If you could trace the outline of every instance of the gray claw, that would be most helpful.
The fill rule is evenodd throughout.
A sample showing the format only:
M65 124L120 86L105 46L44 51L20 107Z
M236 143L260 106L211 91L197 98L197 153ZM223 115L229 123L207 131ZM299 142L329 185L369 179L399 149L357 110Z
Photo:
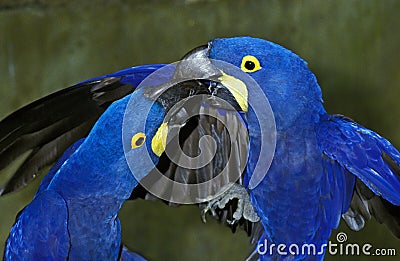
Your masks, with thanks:
M258 222L260 219L254 209L251 203L249 195L246 189L242 186L236 183L232 184L225 185L231 187L224 192L224 193L209 201L205 208L201 212L202 221L206 224L206 214L209 210L213 216L216 216L216 209L223 209L230 200L234 199L238 199L238 205L236 210L233 214L233 220L227 220L228 224L232 225L239 221L242 217L247 220L251 222Z

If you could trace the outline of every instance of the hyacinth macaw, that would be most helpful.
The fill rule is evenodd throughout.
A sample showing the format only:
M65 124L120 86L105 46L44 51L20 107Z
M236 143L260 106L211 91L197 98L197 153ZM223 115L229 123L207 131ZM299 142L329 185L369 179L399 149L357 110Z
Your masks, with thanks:
M341 216L350 228L357 231L363 228L365 221L374 216L378 222L386 224L396 237L400 237L400 175L400 153L391 143L376 133L341 115L329 115L324 109L321 91L315 76L307 67L307 63L294 53L277 44L261 39L246 37L236 38L216 39L209 42L207 46L197 49L196 57L223 61L234 65L249 75L257 82L268 99L275 117L276 131L276 143L275 154L269 169L265 169L266 174L259 184L251 187L251 178L257 162L262 135L254 110L254 90L248 88L248 97L249 109L247 115L247 121L250 138L250 144L246 170L242 179L242 185L249 190L250 200L261 221L264 231L259 241L259 246L263 244L261 260L287 260L321 260L326 252L319 247L328 242L332 229L338 228ZM317 247L316 255L298 252L277 253L277 249L264 252L266 240L270 246L297 244L301 250L302 244L313 243ZM211 73L213 66L215 75L222 75L226 73L213 62L203 62L211 68L200 65L201 70L207 70ZM227 201L223 196L207 207L216 210L220 201ZM233 197L229 194L228 199Z
M124 112L131 95L124 98L112 104L99 119L91 131L87 138L80 140L67 150L43 181L32 202L22 210L12 228L6 244L5 255L5 260L59 260L63 259L82 260L116 260L128 252L121 247L121 228L117 214L123 203L130 195L133 189L138 183L132 174L125 161L121 132ZM132 158L137 160L133 163L137 166L136 171L145 176L155 166L147 164L141 158L143 153L147 153L146 147L150 146L153 139L164 119L164 108L156 102L150 114L151 120L147 121L146 129L132 128ZM143 99L142 89L136 92L132 97L137 105L137 112L131 115L133 120L143 116L140 105L153 102L148 99ZM156 162L156 156L152 150L148 151Z
M121 245L121 228L117 214L123 202L131 196L132 191L138 184L138 177L145 177L155 166L164 150L169 126L169 122L163 123L166 112L178 101L195 94L211 94L235 103L229 91L215 90L208 85L205 89L203 84L182 83L155 96L153 94L166 86L147 86L131 91L151 73L165 65L148 65L128 69L110 75L94 78L48 96L30 104L15 112L3 120L0 125L3 136L3 154L10 160L29 149L34 150L6 186L5 194L24 186L43 167L54 160L61 149L85 133L91 125L91 121L96 121L86 138L80 139L67 149L62 156L43 179L33 200L18 216L7 241L4 256L6 260L68 259L91 260L144 260L141 256L129 251ZM122 137L123 124L128 127L128 141ZM166 72L158 78L157 82L167 80L171 75ZM143 160L146 153L150 154L151 162ZM171 125L183 123L177 118ZM128 152L122 147L130 145ZM82 111L79 115L79 108L92 111ZM25 169L37 171L32 174ZM91 118L101 114L99 119ZM75 102L78 108L71 107ZM144 110L151 108L148 114ZM145 121L145 126L138 124ZM212 98L206 101L212 103ZM129 167L126 160L130 160Z

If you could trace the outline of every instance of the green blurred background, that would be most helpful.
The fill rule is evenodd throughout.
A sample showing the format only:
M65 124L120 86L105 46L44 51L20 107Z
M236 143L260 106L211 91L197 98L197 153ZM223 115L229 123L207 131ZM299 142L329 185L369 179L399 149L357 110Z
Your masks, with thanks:
M126 0L100 1L33 0L17 1L0 0L0 119L17 108L44 95L82 80L131 66L148 63L166 63L176 61L189 50L213 38L246 35L272 40L292 50L308 61L310 67L316 75L322 88L327 112L344 114L385 136L400 149L400 61L400 1L392 0L282 1L130 1ZM207 224L201 224L199 208L192 206L174 208L166 206L159 202L126 202L120 214L123 228L123 241L132 249L143 254L151 260L243 260L251 249L244 231L234 234L210 219ZM351 232L342 224L338 231L333 231L332 241L340 230L348 233L348 242L370 243L376 248L396 248L400 257L400 241L394 238L386 228L372 221L360 233ZM17 212L31 200L38 183L37 182L22 191L0 198L0 243L4 243ZM342 257L341 260L376 260L377 257ZM398 257L380 257L381 260L398 260ZM327 256L326 260L334 260L340 257Z

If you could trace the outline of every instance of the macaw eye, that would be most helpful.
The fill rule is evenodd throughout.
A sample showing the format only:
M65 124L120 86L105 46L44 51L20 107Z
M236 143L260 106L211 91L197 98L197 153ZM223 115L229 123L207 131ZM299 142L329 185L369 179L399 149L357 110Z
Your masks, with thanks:
M146 138L146 135L144 133L140 132L138 133L137 133L132 137L131 141L131 145L132 149L138 148L142 146L145 142Z
M262 68L259 61L256 57L249 55L246 56L242 58L241 66L241 70L245 72L255 72L261 69Z

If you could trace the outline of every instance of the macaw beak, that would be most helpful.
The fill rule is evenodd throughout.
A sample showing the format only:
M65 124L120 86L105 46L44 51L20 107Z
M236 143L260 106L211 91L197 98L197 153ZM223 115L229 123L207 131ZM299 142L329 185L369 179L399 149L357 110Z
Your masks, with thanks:
M192 96L194 91L200 93L207 93L213 95L223 100L233 106L236 110L246 112L248 111L248 91L245 83L239 79L226 73L221 69L217 67L209 57L210 45L204 45L193 49L189 52L177 63L172 80L166 83L151 89L151 94L147 94L149 98L164 100L164 104L170 103L171 105L175 104L169 100L178 91L182 92L186 89L186 95L181 96L190 96L187 92L189 90ZM210 105L223 109L230 110L233 108L227 108L226 104L220 102L221 100L216 99L209 101ZM173 89L175 90L168 95L168 89Z
M195 48L186 54L178 65L173 78L187 78L208 79L217 83L217 87L224 89L225 87L236 100L242 111L247 113L248 109L248 90L244 82L234 76L225 73L222 69L217 67L209 57L211 47L211 44L203 45ZM227 98L223 94L221 98Z

